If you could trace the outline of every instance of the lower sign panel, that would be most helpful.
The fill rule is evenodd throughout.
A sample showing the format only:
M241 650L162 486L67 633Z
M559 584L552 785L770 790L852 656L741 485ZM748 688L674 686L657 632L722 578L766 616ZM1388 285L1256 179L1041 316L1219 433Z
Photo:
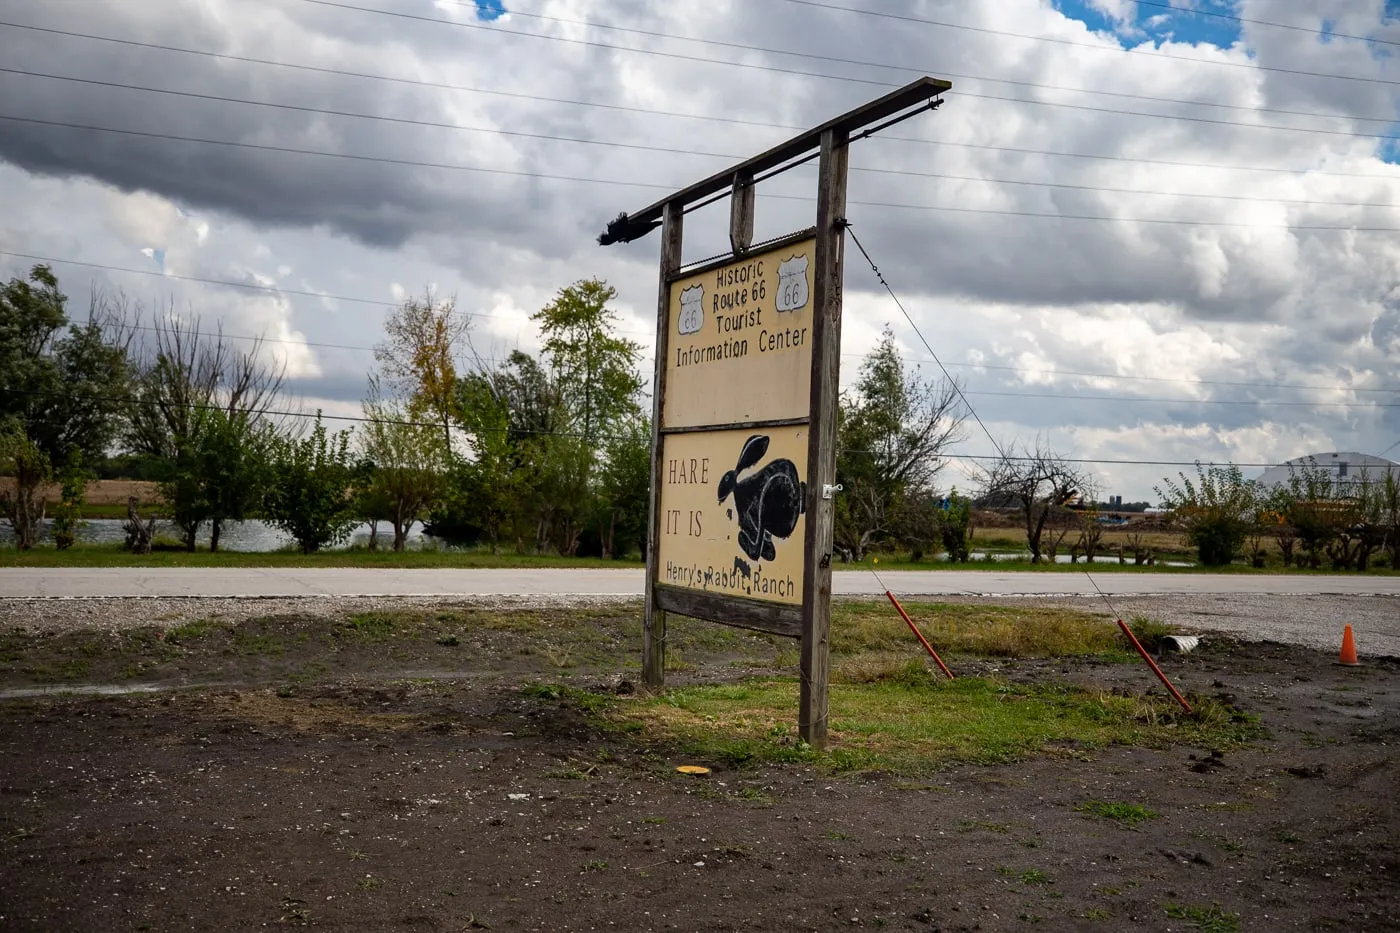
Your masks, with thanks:
M802 425L761 429L670 434L662 437L661 512L656 582L687 589L793 605L802 603L808 428Z

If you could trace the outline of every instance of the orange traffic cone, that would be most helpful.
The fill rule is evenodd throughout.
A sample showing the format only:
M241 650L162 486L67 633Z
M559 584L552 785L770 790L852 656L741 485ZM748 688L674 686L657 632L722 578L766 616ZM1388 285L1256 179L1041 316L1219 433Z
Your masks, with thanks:
M1359 665L1351 624L1345 625L1340 655L1340 663L1344 665L1353 666Z

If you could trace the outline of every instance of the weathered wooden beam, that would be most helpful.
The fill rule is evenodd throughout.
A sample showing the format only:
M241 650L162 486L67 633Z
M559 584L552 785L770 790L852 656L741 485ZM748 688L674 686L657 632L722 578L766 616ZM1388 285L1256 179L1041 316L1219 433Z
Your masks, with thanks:
M756 193L752 174L748 173L735 174L732 186L730 227L729 232L732 252L737 255L747 252L753 240Z
M665 611L657 605L654 582L656 578L661 516L660 501L663 471L661 426L666 387L667 368L664 364L668 350L669 326L669 282L681 265L684 218L684 205L673 201L664 209L655 353L656 365L653 393L651 474L647 544L643 644L643 682L647 687L658 688L664 685L666 626Z
M656 604L663 610L728 625L795 638L801 635L802 615L800 606L769 603L721 594L704 592L657 583L654 588Z
M799 734L817 750L825 747L828 731L829 637L831 592L831 556L834 526L834 500L823 497L824 486L836 483L836 409L838 401L843 273L843 256L848 158L847 133L834 127L822 135L819 168L813 306L813 344L805 538L805 567L802 617Z
M644 236L656 227L667 204L677 202L685 206L730 188L737 175L757 176L819 147L826 133L835 132L844 141L858 130L893 116L938 96L951 89L951 82L930 77L923 77L878 99L847 112L745 161L702 180L636 212L619 216L598 239L601 245L631 241Z

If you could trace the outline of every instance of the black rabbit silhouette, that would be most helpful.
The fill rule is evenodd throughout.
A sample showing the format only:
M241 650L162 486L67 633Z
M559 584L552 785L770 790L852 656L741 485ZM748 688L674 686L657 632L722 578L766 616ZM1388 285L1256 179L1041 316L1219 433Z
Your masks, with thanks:
M787 459L774 460L759 470L741 478L739 473L756 465L767 452L771 438L764 435L753 435L748 438L741 451L735 469L724 474L719 481L718 499L722 504L732 493L738 516L740 547L751 560L773 561L776 555L773 537L785 539L791 535L805 509L806 484L800 481L795 463Z

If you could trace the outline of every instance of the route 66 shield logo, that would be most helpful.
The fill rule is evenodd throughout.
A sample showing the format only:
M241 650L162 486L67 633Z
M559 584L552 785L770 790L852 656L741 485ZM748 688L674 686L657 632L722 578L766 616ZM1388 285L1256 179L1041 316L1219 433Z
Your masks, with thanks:
M791 312L805 307L809 299L809 289L807 281L808 257L804 254L784 260L779 266L779 280L776 298L776 309L780 312Z
M698 284L682 291L680 297L680 310L678 322L679 334L684 335L689 335L697 333L702 329L704 318L703 306L704 298L704 289L702 284Z

